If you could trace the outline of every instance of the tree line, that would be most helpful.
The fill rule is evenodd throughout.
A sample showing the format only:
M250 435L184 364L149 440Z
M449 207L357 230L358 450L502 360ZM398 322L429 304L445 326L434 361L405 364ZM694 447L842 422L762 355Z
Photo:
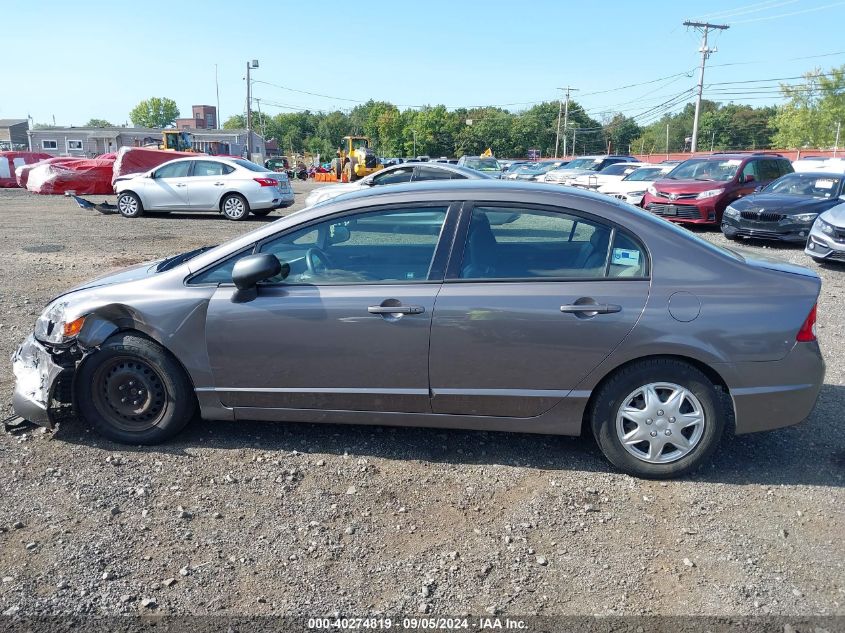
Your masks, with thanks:
M320 112L306 111L274 114L252 112L252 127L267 139L275 139L283 153L309 153L332 157L344 135L368 135L376 152L383 156L446 156L477 155L489 147L497 156L524 157L533 149L544 157L562 154L565 135L567 154L681 152L689 149L695 105L689 102L678 112L656 110L643 117L610 112L594 118L576 100L569 103L568 125L558 134L560 102L547 101L516 112L496 107L449 110L443 105L401 110L390 102L370 100L347 111ZM780 106L758 106L703 100L697 148L702 151L815 148L833 147L838 129L845 120L845 65L823 73L819 68L804 74L801 83L779 85L785 101ZM154 97L138 104L129 115L134 125L149 127L168 127L180 115L174 100ZM223 128L246 128L244 115L235 115L225 121ZM840 132L840 146L845 142L845 132ZM106 121L93 118L91 122L101 125Z

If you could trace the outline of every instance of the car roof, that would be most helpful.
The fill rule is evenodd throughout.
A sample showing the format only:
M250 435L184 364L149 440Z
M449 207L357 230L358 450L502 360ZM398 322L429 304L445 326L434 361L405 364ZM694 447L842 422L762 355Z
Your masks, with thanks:
M416 163L410 167L426 167L461 174L473 179L492 179L492 177L479 171L451 163L430 161ZM390 166L373 173L378 174L388 171L394 171L399 168L403 168L407 169L409 166L406 161L405 163Z
M841 172L810 171L803 171L801 172L791 172L784 176L795 176L813 178L831 178L840 179L845 178L845 174Z

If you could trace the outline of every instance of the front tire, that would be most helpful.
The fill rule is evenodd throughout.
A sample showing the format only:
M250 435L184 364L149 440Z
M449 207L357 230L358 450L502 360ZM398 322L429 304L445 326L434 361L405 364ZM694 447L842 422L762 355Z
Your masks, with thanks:
M119 443L148 445L163 442L180 432L196 412L196 401L191 383L182 367L163 347L144 337L129 333L119 333L108 340L82 363L75 380L75 402L79 415L102 435Z
M117 205L118 211L123 217L130 218L136 218L142 216L144 212L143 206L139 197L134 192L122 192L117 199Z
M610 462L625 473L639 477L657 479L678 477L698 468L710 458L720 442L728 417L727 406L719 389L698 369L684 362L671 359L652 359L630 365L611 377L599 390L592 408L592 428L600 448Z
M223 214L228 220L239 221L243 220L248 216L250 212L249 204L245 198L239 194L227 194L221 201L220 207Z

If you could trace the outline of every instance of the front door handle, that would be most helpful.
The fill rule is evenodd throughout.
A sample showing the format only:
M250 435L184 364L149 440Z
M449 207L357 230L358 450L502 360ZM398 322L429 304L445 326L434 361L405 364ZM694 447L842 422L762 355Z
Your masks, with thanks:
M587 303L583 304L578 304L560 305L560 311L564 313L585 314L583 313L604 314L617 313L622 311L622 306L615 304L592 304Z
M178 183L174 185L177 187L182 188L183 188L187 186L186 184L182 183Z
M226 184L223 182L216 182L215 181L214 186L223 186Z
M391 306L377 305L377 306L368 306L368 312L372 314L421 314L425 312L425 308L422 306Z

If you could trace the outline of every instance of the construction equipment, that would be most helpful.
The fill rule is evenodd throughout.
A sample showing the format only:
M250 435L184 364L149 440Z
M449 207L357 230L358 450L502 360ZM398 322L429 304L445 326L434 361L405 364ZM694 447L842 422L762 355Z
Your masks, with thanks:
M193 136L188 132L184 130L172 129L162 130L162 143L158 148L164 150L186 152L195 152L193 145Z
M342 144L337 152L337 156L333 163L335 174L338 180L345 179L349 182L353 182L363 177L382 169L383 167L374 153L369 146L369 139L361 136L345 136L342 140Z

